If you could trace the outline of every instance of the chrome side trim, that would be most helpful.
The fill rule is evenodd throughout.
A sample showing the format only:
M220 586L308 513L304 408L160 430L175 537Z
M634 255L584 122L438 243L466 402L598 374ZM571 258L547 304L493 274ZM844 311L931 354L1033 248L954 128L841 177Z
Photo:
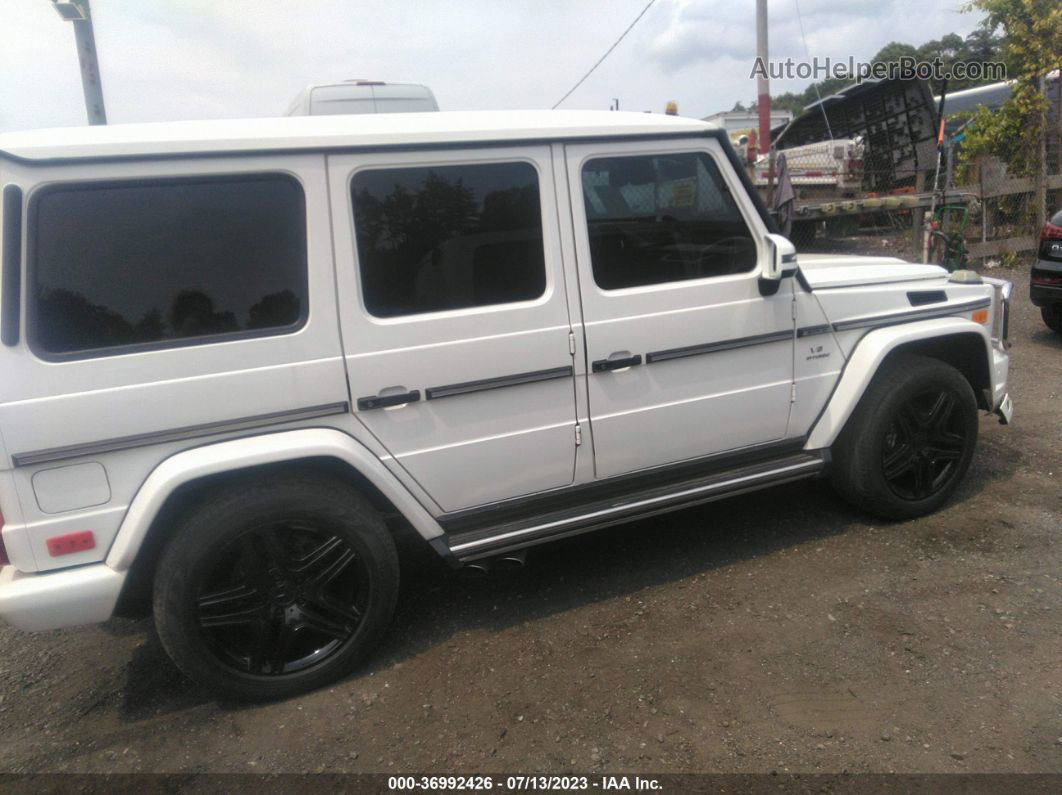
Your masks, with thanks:
M569 377L573 375L573 369L571 365L567 366L479 380L427 388L425 392L427 401L456 395L464 394Z
M100 454L211 435L244 430L333 415L349 413L349 402L341 402L275 412L238 419L221 421L167 430L139 434L99 441L14 454L11 459L15 467L28 466L73 458Z
M987 307L991 305L991 299L987 297L921 310L898 312L879 315L857 317L834 322L832 327L836 331L841 331L859 328L868 328L906 323L921 320L943 317Z
M535 494L517 497L442 514L435 518L448 534L459 534L533 518L568 506L586 504L611 497L618 500L640 488L665 486L669 483L680 483L694 477L710 477L743 467L767 462L772 458L802 453L807 437L755 444L742 448L646 468L577 485L567 485Z
M483 547L496 546L505 541L516 541L524 537L536 535L546 532L559 532L572 525L592 523L598 521L607 521L609 517L622 513L628 513L645 509L652 510L652 506L657 506L690 498L707 498L716 494L729 492L760 481L772 481L782 475L794 476L805 473L811 474L822 469L825 464L821 457L762 472L737 477L680 491L628 503L556 521L455 545L450 548L451 553L458 556L474 552Z
M791 328L783 330L751 336L658 351L646 353L645 360L647 364L681 358L718 352L752 346L792 340L795 332Z

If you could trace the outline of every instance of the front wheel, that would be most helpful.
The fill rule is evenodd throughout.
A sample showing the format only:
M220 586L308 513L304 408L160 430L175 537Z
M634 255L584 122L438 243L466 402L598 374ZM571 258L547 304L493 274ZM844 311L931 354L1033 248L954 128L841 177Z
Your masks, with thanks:
M852 504L876 515L893 519L907 519L927 514L941 507L954 492L971 463L978 431L977 406L973 391L964 376L948 364L932 358L902 354L887 361L871 383L834 446L830 477L837 491Z
M158 634L169 655L187 675L221 695L241 700L279 699L314 689L343 676L376 645L391 619L397 598L399 573L397 553L385 525L370 504L346 483L310 476L286 476L228 489L196 511L177 531L160 558L154 585L154 610Z

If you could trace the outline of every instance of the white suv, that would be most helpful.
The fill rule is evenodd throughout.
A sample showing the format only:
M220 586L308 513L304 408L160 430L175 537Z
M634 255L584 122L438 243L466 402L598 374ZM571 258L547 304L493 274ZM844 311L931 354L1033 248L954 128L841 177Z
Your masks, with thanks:
M0 506L3 512L0 617L28 631L99 622L150 597L161 640L184 672L230 697L274 699L338 678L371 650L392 619L400 571L388 519L403 520L453 566L484 561L559 537L793 480L828 473L845 499L878 515L906 519L937 509L952 493L973 456L980 408L1010 420L1005 333L1010 284L887 258L800 256L779 234L720 129L694 120L641 114L537 111L316 117L117 126L0 135L3 277L0 316Z

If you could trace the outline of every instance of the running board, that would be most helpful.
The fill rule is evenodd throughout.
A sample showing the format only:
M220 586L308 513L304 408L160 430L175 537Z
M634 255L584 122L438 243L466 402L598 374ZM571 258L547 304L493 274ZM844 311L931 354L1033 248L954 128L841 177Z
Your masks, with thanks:
M823 452L802 452L784 457L638 491L536 516L532 518L451 535L446 538L450 553L459 561L465 562L628 521L679 509L812 476L820 472L826 466Z

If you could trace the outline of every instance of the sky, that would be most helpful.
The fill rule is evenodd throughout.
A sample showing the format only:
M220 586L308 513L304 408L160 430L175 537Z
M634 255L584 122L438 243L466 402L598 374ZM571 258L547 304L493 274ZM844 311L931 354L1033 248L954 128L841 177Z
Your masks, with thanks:
M308 84L355 78L424 83L434 91L442 110L548 108L560 99L616 40L648 0L162 0L91 0L108 119L111 123L280 115L298 91ZM615 98L623 109L662 112L668 100L677 101L680 115L702 117L755 99L756 81L750 76L755 56L754 0L657 0L632 31L562 107L607 109ZM770 0L769 11L770 58L869 58L891 40L917 45L951 32L966 35L979 24L978 14L961 12L962 0ZM72 26L59 18L48 0L0 0L0 131L85 124L85 113ZM772 93L804 89L810 80L773 81Z

